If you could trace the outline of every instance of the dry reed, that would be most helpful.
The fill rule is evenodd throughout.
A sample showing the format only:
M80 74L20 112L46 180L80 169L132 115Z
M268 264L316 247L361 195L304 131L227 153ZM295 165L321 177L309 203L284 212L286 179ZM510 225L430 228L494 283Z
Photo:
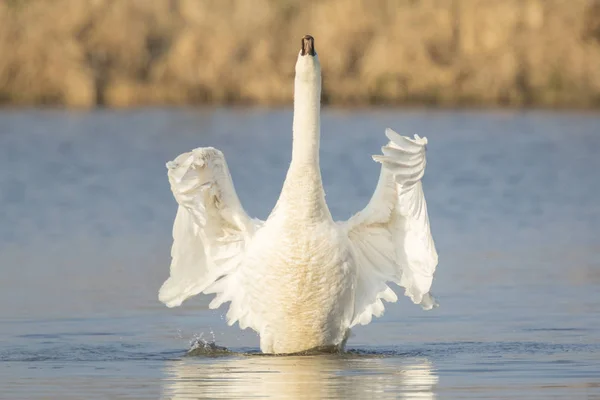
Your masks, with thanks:
M279 104L291 102L293 69L301 35L314 34L324 73L324 101L336 104L412 104L450 106L503 106L600 107L600 0L218 0L4 0L0 2L0 103L21 105L43 104L85 107L100 105L121 107L152 104Z

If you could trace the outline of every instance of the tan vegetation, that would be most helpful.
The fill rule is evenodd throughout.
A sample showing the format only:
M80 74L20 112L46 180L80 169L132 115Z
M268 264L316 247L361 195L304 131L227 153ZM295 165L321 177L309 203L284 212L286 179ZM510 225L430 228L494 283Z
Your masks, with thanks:
M600 0L591 0L0 0L0 102L7 104L51 104L81 107L100 105L120 107L147 104L226 104L231 103L278 104L291 102L294 61L300 46L300 37L306 33L314 34L324 73L324 100L336 104L377 104L476 105L600 107Z

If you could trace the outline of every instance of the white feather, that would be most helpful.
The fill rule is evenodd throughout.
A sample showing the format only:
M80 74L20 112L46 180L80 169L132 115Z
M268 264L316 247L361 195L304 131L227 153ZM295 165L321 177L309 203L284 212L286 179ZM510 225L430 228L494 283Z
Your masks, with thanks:
M392 290L385 283L393 282L405 288L405 295L425 309L432 309L438 304L429 292L438 260L437 254L430 229L426 203L420 180L424 173L426 162L426 149L427 139L415 135L414 139L402 136L388 128L386 135L390 141L383 149L384 156L372 156L375 160L382 163L380 178L373 197L365 209L354 216L343 225L350 239L357 262L358 283L356 291L355 310L352 325L368 323L371 315L379 316L382 310L379 304L381 298L386 299L385 294ZM390 297L392 302L397 299Z
M249 219L239 202L223 154L218 150L211 148L200 148L181 155L167 165L169 179L172 191L179 205L173 229L172 261L170 278L164 283L159 292L159 299L170 307L179 306L184 300L201 292L220 294L210 305L218 306L229 293L231 286L225 287L224 282L230 282L242 263L246 247L255 230L262 225L261 221ZM232 315L232 320L238 320L238 315Z
M170 307L179 306L185 299L200 293L215 295L208 307L215 309L228 302L227 322L231 325L238 322L241 329L250 327L260 334L262 352L291 353L314 348L343 348L351 327L358 324L364 325L384 313L384 301L395 302L398 298L387 282L393 282L405 288L405 294L428 310L437 304L429 292L437 262L437 255L431 235L421 180L425 169L425 137L406 138L389 129L385 133L390 141L374 159L382 164L378 185L368 206L345 223L334 223L326 203L319 164L321 75L318 56L299 55L296 65L292 161L276 206L266 222L251 219L243 209L236 194L223 154L214 148L199 148L179 156L167 165L172 192L179 205L173 228L172 262L169 278L160 289L159 299Z

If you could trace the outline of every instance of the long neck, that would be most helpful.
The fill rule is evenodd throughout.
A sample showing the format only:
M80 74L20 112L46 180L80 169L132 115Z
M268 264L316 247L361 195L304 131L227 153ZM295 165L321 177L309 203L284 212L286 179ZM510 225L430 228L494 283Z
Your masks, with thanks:
M320 122L320 105L321 83L320 76L307 78L306 76L297 77L295 81L293 126L293 140L292 159L281 194L275 210L286 210L281 214L287 220L300 220L307 226L313 221L331 220L331 215L326 204L319 164ZM274 211L273 215L278 214Z
M295 80L294 99L293 134L292 166L314 167L318 168L319 162L320 128L320 109L321 87L321 80L320 76L312 77L309 79L297 76Z

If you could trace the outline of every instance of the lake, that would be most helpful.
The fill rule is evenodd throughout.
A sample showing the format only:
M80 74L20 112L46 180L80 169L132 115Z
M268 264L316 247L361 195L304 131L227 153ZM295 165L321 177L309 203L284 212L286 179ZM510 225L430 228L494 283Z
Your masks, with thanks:
M402 134L428 136L428 162L424 183L433 233L441 259L432 290L442 306L426 313L402 296L396 304L387 305L385 316L352 331L347 354L297 357L258 356L258 336L226 325L222 310L208 310L209 296L199 296L172 310L157 302L157 290L168 275L172 224L176 209L166 176L165 162L194 147L213 146L225 152L240 199L250 215L265 218L277 200L291 155L291 109L155 109L82 111L0 110L0 395L4 399L191 399L208 398L344 399L391 398L416 399L512 398L527 399L600 399L600 114L569 112L378 110L324 110L321 161L328 203L335 219L346 219L366 205L375 187L379 169L370 157L385 143L384 128L391 127ZM206 341L228 348L231 353L201 349Z

